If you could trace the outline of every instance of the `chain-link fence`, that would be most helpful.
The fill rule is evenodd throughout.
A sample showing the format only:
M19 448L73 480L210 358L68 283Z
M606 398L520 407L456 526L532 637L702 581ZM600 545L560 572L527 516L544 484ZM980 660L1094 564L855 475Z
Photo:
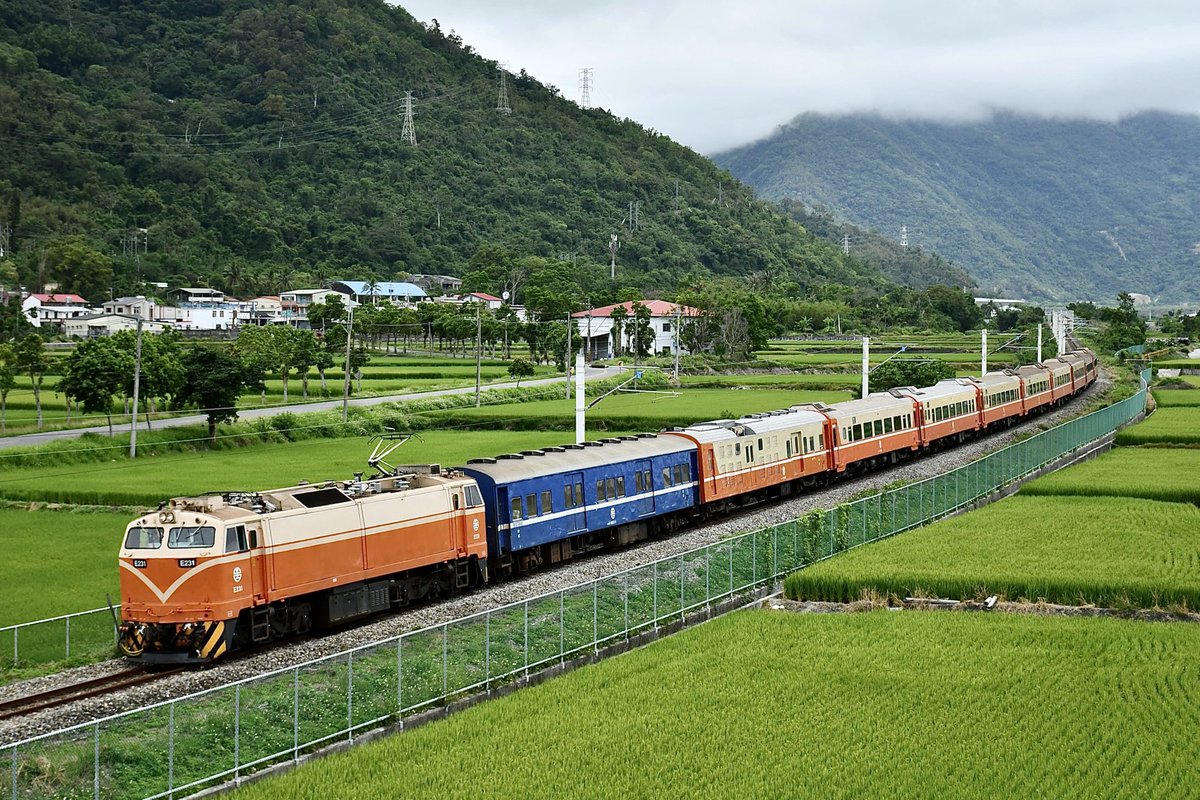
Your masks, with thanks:
M0 670L64 661L92 659L116 652L114 616L119 610L119 606L113 609L103 608L80 612L8 626L0 628Z
M1137 395L1008 447L950 473L719 542L597 580L235 683L5 746L0 755L0 800L49 797L154 798L179 796L299 757L336 741L351 741L362 733L462 699L526 679L532 672L586 655L742 597L792 571L845 550L929 522L972 503L1134 419L1144 409L1145 385Z

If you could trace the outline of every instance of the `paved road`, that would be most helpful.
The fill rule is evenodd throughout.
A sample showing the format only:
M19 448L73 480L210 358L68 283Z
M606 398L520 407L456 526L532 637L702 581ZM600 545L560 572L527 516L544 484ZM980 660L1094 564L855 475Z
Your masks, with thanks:
M58 430L0 438L0 449L43 444L47 442L76 438L86 433L108 435L109 429L107 424L89 427ZM333 400L259 408L249 408L238 411L239 420L248 420L286 413L302 413L340 409L343 402L341 398ZM474 394L474 385L465 387L432 391L381 396L350 398L350 406L371 406L401 401L414 400L437 396ZM149 427L154 430L175 427L206 424L206 415L192 415L152 420ZM585 379L590 381L614 377L625 370L617 367L589 368L585 372ZM565 381L562 376L525 381L521 385L526 387L554 384L563 385ZM516 388L516 382L484 384L483 390ZM139 432L146 429L143 422L139 422ZM127 421L123 431L128 432ZM115 431L122 432L118 426Z

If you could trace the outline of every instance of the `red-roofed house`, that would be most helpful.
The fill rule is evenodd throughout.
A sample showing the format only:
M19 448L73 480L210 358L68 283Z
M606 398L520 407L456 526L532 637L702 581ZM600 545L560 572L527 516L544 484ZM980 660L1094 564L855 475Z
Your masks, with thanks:
M66 320L93 314L94 310L87 306L87 301L77 294L57 293L31 294L22 301L22 309L33 326L38 327L56 327L61 329Z
M497 310L503 305L504 301L499 297L487 293L479 292L473 292L458 295L458 301L462 303L467 303L471 302L484 304L486 308L493 310Z
M611 358L613 354L612 340L613 328L612 312L618 307L624 307L629 321L634 319L633 301L591 309L573 314L579 335L587 344L586 353L588 360ZM650 310L650 326L655 334L651 354L674 354L677 346L681 354L689 353L678 337L682 319L701 315L698 309L661 300L646 300L639 303ZM630 335L634 327L628 321L622 328L623 347L622 352L632 351Z

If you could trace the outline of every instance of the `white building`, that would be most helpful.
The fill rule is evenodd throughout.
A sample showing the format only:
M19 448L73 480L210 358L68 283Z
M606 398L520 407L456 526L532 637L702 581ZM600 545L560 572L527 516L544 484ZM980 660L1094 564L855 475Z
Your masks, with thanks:
M156 319L156 311L158 307L155 300L140 296L116 298L103 304L103 311L107 314L131 315L148 320Z
M33 326L39 328L52 328L61 329L67 320L89 315L95 313L93 309L87 306L86 300L77 294L56 293L44 294L38 293L27 296L22 303L22 310Z
M68 336L86 338L110 335L119 331L136 329L139 317L135 315L111 313L102 313L68 319L63 325L64 333ZM142 326L143 333L160 333L172 326L167 323L143 319Z
M632 352L631 335L634 328L634 301L573 313L579 337L586 343L586 353L588 360L611 358L613 354L613 310L623 306L627 315L622 327L622 352ZM683 319L701 315L697 309L660 300L647 300L639 303L650 310L650 325L655 339L649 351L653 354L674 354L677 346L681 355L689 352L678 338Z
M330 287L361 304L377 304L382 301L403 305L414 304L427 299L428 295L423 289L413 283L397 282L333 281Z

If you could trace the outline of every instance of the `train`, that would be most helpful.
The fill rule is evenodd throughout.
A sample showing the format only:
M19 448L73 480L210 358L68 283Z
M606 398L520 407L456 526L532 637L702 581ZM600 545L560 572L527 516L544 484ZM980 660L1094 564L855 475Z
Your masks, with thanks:
M128 524L119 555L121 611L117 642L126 658L145 663L208 663L250 646L344 624L391 609L463 591L604 548L632 544L741 507L788 496L831 481L954 444L1060 405L1096 381L1096 355L1083 347L1043 363L966 378L947 379L928 387L904 387L830 405L809 402L772 412L473 460L451 469L435 464L390 466L379 447L369 460L376 474L265 491L224 492L172 499Z

